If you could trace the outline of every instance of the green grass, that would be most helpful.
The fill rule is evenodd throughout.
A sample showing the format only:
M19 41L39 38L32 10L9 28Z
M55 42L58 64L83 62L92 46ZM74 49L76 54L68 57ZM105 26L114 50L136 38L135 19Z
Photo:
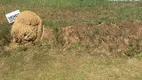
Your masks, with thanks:
M42 1L37 0L31 1L33 0L25 0L21 1L17 0L10 0L12 1L6 0L1 0L1 4L19 4L23 3L25 5L30 5L28 4L33 5L33 4L36 5L38 4L40 6L44 6L59 7L71 7L86 6L95 6L93 5L97 6L96 5L104 4L105 2L105 5L107 1L103 0L98 0L100 1L96 0L51 0L53 1L49 0L40 0ZM16 3L13 3L14 2ZM72 6L73 5L75 6Z
M142 13L142 2L108 2L104 0L33 0L0 0L0 80L142 80L142 49L140 45L139 46L141 39L141 35L137 36L134 31L136 26L134 28L132 23L137 23L141 29ZM15 49L9 47L10 37L10 32L11 24L8 24L5 18L5 14L15 10L18 9L21 11L26 10L31 10L38 14L42 19L44 23L45 27L52 28L56 38L54 44L49 44L45 41L42 42L42 47L41 45L29 46L20 46ZM76 25L93 27L92 32L87 32L89 33L89 37L92 41L91 46L89 45L85 46L79 43L74 45L64 52L63 47L63 42L60 38L60 29L69 26L76 26ZM122 38L129 38L133 40L126 50L122 52L121 51L117 53L117 48L121 46L122 42ZM109 52L104 52L96 49L101 46L103 48L108 48ZM106 28L102 27L97 27L102 23L108 24ZM112 28L111 24L119 25L118 29ZM110 33L116 31L116 34ZM107 40L109 36L111 41ZM101 43L103 40L105 44ZM120 24L124 22L124 25ZM78 29L81 31L81 28Z

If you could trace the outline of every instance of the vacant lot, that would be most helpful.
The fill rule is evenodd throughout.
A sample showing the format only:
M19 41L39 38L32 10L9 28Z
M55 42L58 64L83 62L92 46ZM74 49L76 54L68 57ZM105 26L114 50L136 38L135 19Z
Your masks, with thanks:
M1 0L0 3L0 80L141 80L142 78L142 2L111 2L103 0L33 0ZM45 39L40 43L34 46L23 46L21 45L15 48L11 48L9 44L10 42L10 32L11 24L8 24L5 18L5 14L18 9L21 11L25 10L29 10L33 11L39 15L42 19L46 28L52 30L53 34L45 35L53 38L49 40Z

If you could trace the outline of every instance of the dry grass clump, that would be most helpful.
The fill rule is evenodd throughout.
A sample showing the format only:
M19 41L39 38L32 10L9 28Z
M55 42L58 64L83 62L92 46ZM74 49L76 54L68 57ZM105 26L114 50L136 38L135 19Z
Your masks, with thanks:
M114 24L110 24L102 23L100 24L95 27L96 31L95 29L96 34L93 35L95 35L94 39L96 43L97 41L99 44L97 45L97 49L100 51L106 52L119 53L119 52L121 53L125 52L123 53L128 53L128 55L134 55L130 53L137 53L141 52L142 49L141 48L140 42L142 41L141 37L142 35L140 29L141 31L142 25L141 27L140 23L128 22L121 22L119 23Z
M62 28L62 36L63 40L65 43L64 42L64 47L66 47L66 48L74 44L79 43L83 45L89 45L89 44L91 40L89 37L92 27L93 26L83 25L72 25L74 26L69 26Z
M17 17L13 25L12 26L11 31L12 43L21 43L19 44L33 43L40 40L43 32L42 20L41 19L38 15L31 11L24 11L20 13Z

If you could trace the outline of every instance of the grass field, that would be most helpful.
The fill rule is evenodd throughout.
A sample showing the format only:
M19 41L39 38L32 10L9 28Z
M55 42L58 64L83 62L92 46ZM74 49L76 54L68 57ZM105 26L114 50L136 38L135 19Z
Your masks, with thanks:
M141 80L142 78L142 1L137 2L131 1L133 2L112 2L104 0L0 0L0 80ZM11 24L9 24L5 18L5 14L18 9L21 11L25 10L29 10L33 11L39 15L42 19L45 27L52 29L56 39L51 42L53 43L49 43L45 40L37 45L33 46L20 46L16 48L9 48L10 38L10 32ZM67 50L64 50L65 41L61 38L65 36L62 35L61 29L69 26L73 26L74 30L79 32L80 34L79 36L82 41L82 43L71 44ZM89 30L85 29L87 28L89 27Z

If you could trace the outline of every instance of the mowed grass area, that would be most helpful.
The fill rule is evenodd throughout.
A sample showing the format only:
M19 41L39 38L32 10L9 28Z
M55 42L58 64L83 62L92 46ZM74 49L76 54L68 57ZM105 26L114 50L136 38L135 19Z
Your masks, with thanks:
M121 53L116 55L115 47L111 47L110 50L114 48L114 51L111 52L111 54L103 52L96 51L94 47L79 45L81 44L76 44L68 50L63 50L62 41L58 38L60 28L75 25L82 25L80 26L86 25L95 27L103 23L110 25L111 24L117 24L121 23L126 22L132 27L130 23L138 23L139 27L141 27L142 17L142 2L108 2L104 0L0 0L0 80L142 80L142 51L140 46L134 45L130 45L128 51L124 52L125 54ZM21 46L15 49L9 49L8 45L10 41L10 30L11 24L8 24L5 18L5 14L15 10L18 9L21 11L26 10L31 10L38 14L42 18L44 22L45 27L53 29L53 31L56 37L56 41L52 44L46 44L46 41L44 41L42 46L38 45L25 47L26 46ZM125 37L131 36L131 31L130 34L124 31L122 25L120 36ZM141 39L141 35L139 36L134 35L137 39L135 43L140 45ZM105 27L101 34L101 31L99 28L95 28L99 30L94 32L103 36L105 30ZM93 39L99 38L96 35ZM94 45L98 45L97 43L93 43ZM114 38L118 38L115 35ZM119 45L120 43L115 42ZM108 30L108 34L110 34ZM111 28L106 28L109 29Z
M27 49L23 48L16 50L10 51L12 52L1 53L0 63L1 61L0 72L1 72L0 77L1 80L115 80L141 80L142 70L141 71L142 64L142 60L138 58L110 58L102 54L98 53L93 53L96 54L92 56L93 52L88 52L88 50L77 50L67 51L63 51L58 48L56 49L57 48L52 49L48 47L40 47L34 46L34 47Z

